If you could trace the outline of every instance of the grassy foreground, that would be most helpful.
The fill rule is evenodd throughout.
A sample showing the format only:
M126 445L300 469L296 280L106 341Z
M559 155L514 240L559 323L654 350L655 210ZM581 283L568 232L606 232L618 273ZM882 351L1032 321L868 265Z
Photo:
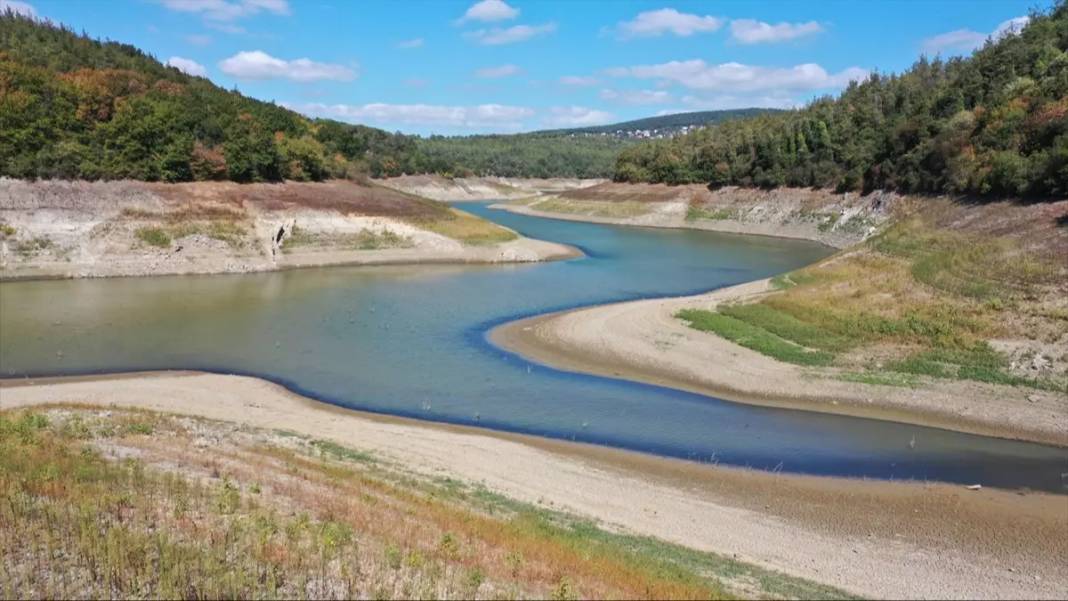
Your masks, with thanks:
M778 360L808 367L838 367L837 378L865 383L913 386L924 377L968 380L1057 391L1068 390L1068 380L1063 369L1068 353L1058 345L1068 337L1068 306L1064 301L1064 266L1010 238L987 236L938 227L924 214L916 214L898 222L864 244L821 263L772 279L779 291L754 303L723 306L716 311L684 310L677 315L695 328L711 332ZM1013 358L995 345L1008 340L1012 348L1023 349ZM1038 370L1026 367L1035 364L1053 368Z
M561 513L518 502L457 481L420 478L368 453L282 431L262 431L219 422L147 412L70 406L39 412L0 412L0 594L6 598L280 598L662 598L713 599L730 597L823 598L844 596L839 591L723 558L646 538L608 532L594 524Z

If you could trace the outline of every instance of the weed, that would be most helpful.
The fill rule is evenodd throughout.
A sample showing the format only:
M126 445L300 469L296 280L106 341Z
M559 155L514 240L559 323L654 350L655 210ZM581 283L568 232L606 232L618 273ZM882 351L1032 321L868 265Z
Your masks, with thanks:
M144 243L154 247L165 248L170 247L172 240L171 235L161 228L157 227L142 227L137 229L135 233L136 237Z

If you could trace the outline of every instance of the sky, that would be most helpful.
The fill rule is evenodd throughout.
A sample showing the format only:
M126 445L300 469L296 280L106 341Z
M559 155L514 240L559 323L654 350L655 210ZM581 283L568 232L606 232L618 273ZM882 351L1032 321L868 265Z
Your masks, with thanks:
M813 98L839 92L851 79L905 70L921 55L965 55L992 36L1008 35L1024 23L1036 0L755 1L445 0L0 0L0 6L61 23L91 36L129 43L188 73L207 77L219 85L308 114L416 134L504 133L603 124L660 114L713 109L801 106Z

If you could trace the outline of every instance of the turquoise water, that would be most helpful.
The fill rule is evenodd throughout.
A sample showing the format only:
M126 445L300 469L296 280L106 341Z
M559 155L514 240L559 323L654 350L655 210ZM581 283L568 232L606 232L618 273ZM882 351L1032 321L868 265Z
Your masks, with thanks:
M743 405L653 386L558 371L529 362L489 345L484 335L493 326L515 318L582 305L635 298L692 293L772 275L813 262L827 254L827 249L810 243L699 232L616 227L541 219L492 210L482 203L464 207L536 238L575 244L587 253L586 258L539 265L338 267L263 274L10 283L0 284L0 371L6 376L39 375L178 368L261 375L315 398L358 409L595 443L696 460L806 473L903 479L926 479L1063 491L1062 472L1068 472L1068 450L880 421Z

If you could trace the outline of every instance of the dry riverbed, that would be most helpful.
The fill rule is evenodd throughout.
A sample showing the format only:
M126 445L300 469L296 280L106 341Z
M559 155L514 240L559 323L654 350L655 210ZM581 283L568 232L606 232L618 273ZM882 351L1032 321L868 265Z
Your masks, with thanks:
M181 372L1 382L0 410L73 403L119 409L133 407L227 421L243 427L286 430L339 444L406 467L424 476L457 478L518 500L595 519L608 528L645 535L734 558L870 596L889 597L1061 598L1068 585L1062 562L1068 550L1068 520L1063 496L1038 493L1021 494L989 489L971 491L958 486L847 480L770 474L709 466L596 447L364 414L317 403L255 378Z

